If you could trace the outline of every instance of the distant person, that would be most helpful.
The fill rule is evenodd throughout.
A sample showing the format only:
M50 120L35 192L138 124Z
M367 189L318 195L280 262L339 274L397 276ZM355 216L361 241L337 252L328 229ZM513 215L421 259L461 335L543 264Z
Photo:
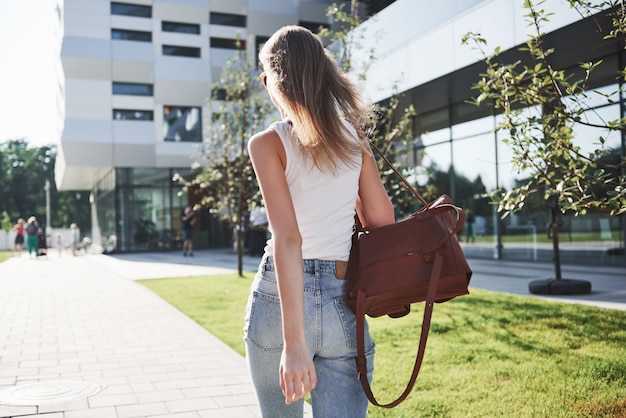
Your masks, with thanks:
M38 258L39 245L38 230L39 229L36 218L37 217L31 216L28 220L27 224L25 228L27 249L31 259L34 253L35 257Z
M475 242L476 235L475 228L475 216L471 210L467 208L465 216L466 234L466 242Z
M183 256L189 256L193 257L193 226L196 221L196 213L191 207L187 206L181 216L183 239Z
M21 254L25 240L24 233L25 235L25 227L23 218L19 218L16 224L13 228L16 234L14 242L13 251L14 256L17 252L18 258Z
M80 238L80 232L76 223L72 223L70 226L72 239L72 253L75 257L76 256L78 249L79 242Z
M39 256L47 256L47 242L45 232L44 232L43 228L39 227L37 231L38 247L38 252L37 252Z
M62 255L63 245L63 241L61 233L57 234L57 238L55 243L58 253L60 259Z

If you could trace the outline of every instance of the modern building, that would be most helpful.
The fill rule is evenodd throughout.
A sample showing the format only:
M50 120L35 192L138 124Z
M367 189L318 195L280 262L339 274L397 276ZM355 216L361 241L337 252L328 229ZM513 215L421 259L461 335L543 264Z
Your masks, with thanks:
M279 27L289 24L298 24L313 28L329 25L326 11L332 0L132 0L122 1L96 0L64 0L62 25L64 30L61 57L65 78L65 125L58 149L57 164L55 170L58 190L90 190L92 205L92 243L104 250L130 251L180 248L180 213L185 206L193 203L187 195L179 196L180 186L171 180L176 172L186 176L198 154L210 117L207 105L213 83L219 79L221 69L237 50L246 49L251 53ZM205 213L195 235L196 246L224 245L220 224Z
M284 24L300 24L310 27L333 24L325 14L332 1L280 0L128 0L122 3L99 0L65 0L62 60L65 73L65 128L60 145L56 172L57 187L62 190L86 189L92 192L94 216L93 240L105 247L115 241L119 251L132 251L153 248L176 248L180 228L179 211L190 201L177 195L179 187L171 181L174 172L187 172L209 116L205 107L211 83L217 79L224 64L237 48L245 48L252 54L273 31ZM514 185L518 177L511 168L511 151L493 131L497 117L491 109L469 104L484 64L477 51L460 43L466 32L477 32L487 39L490 47L500 46L505 60L517 58L529 32L522 0L382 0L361 2L366 15L376 15L361 26L363 52L373 48L377 59L367 68L365 87L371 100L380 102L399 92L405 104L414 104L417 114L413 121L420 163L450 174L445 190L457 203L475 212L477 242L464 244L468 254L474 256L543 261L552 259L552 248L547 236L548 208L525 211L501 221L495 211L478 195L469 198L463 194L464 181L480 185L487 191ZM541 6L553 13L543 29L549 42L559 50L556 65L562 68L575 68L579 62L603 59L606 66L594 76L594 89L616 90L616 71L623 66L622 48L605 48L601 35L564 0L548 0ZM561 246L563 260L624 264L624 218L595 214L563 218ZM612 106L600 105L593 111L606 119L618 119L624 106L617 102ZM607 145L624 151L624 138L614 133L607 136ZM201 245L219 244L210 235L199 233Z
M384 101L396 92L402 93L404 104L412 104L417 112L412 125L416 134L415 147L422 153L422 166L436 167L448 175L446 190L457 204L474 212L477 241L463 245L467 255L473 256L528 260L552 261L553 241L547 236L551 210L546 206L526 209L503 220L481 195L467 195L467 185L482 185L487 192L500 188L510 189L524 176L512 168L512 149L494 131L498 118L489 106L478 107L469 101L479 94L473 88L486 68L481 55L475 48L462 44L462 38L469 32L478 33L489 43L485 49L488 53L500 47L500 62L513 63L525 55L519 51L534 30L527 17L529 11L521 0L473 0L455 1L397 0L359 27L363 52L374 47L376 59L366 71L366 89L374 102ZM603 41L611 26L611 20L604 12L584 17L566 1L548 0L537 6L550 13L549 21L542 22L546 45L558 51L549 58L555 68L573 71L583 62L603 62L589 80L589 88L612 95L613 104L592 95L584 116L590 120L616 120L624 117L624 98L614 94L621 87L617 75L625 64L623 44ZM624 218L595 213L582 216L565 215L561 218L560 249L561 259L567 262L594 264L625 264L624 247L626 222ZM616 132L578 128L575 132L575 140L583 153L592 150L601 134L606 140L606 146L625 158L625 137Z

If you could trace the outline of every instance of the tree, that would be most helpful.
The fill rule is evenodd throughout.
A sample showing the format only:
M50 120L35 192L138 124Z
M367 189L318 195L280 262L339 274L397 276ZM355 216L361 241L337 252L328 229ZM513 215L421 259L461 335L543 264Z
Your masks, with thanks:
M91 224L90 217L90 205L85 192L77 191L57 191L54 179L54 166L56 158L56 147L50 146L31 147L24 139L8 140L0 145L0 172L3 180L0 186L0 212L5 211L14 223L19 217L26 218L30 216L36 216L40 225L45 226L67 227L72 222L77 222L82 228L89 229ZM44 187L47 179L51 183L50 200L52 211L50 218L51 225L45 225L46 213L46 201Z
M539 7L545 2L526 0L527 18L534 31L521 51L527 53L527 60L507 64L499 61L501 50L497 47L492 55L484 53L485 40L479 34L469 33L464 38L464 44L473 41L484 57L487 69L475 86L480 94L473 100L476 105L492 105L502 116L496 129L509 136L506 140L513 152L513 166L528 179L522 184L508 191L495 190L490 196L504 216L523 209L533 194L541 194L544 201L554 201L561 213L585 214L590 211L608 212L613 215L626 215L626 161L623 148L619 160L605 157L617 151L606 147L603 132L611 131L626 132L626 119L618 118L607 121L589 118L590 101L600 99L611 105L619 96L620 90L609 94L590 90L589 81L593 71L602 66L602 61L582 63L579 71L567 71L553 67L551 58L559 52L546 46L541 26L551 15ZM594 4L586 1L569 0L571 6L577 8L582 16L589 16L598 11L613 15L613 29L605 38L605 42L618 42L623 51L626 7L621 1L600 1ZM585 154L575 140L575 129L577 125L596 129L598 147ZM626 76L626 68L615 75L623 81Z
M247 152L247 142L252 135L266 127L270 113L274 111L274 107L261 85L256 67L243 51L239 51L223 68L220 81L213 86L213 95L211 103L212 119L208 129L208 135L204 140L202 151L202 159L197 165L203 169L192 179L186 180L179 176L174 177L184 185L182 193L195 193L200 199L199 205L207 208L233 228L238 264L239 275L243 276L243 233L246 228L246 217L251 205L260 204L261 198L251 162Z
M626 131L626 119L621 117L605 121L588 105L597 98L609 104L621 101L621 83L626 76L626 67L615 74L620 83L618 90L612 93L599 92L591 89L591 75L602 65L602 61L581 63L578 70L564 70L553 66L558 51L546 45L542 25L549 20L550 14L541 8L545 1L525 0L524 6L528 11L526 18L534 31L520 51L525 54L525 59L510 63L501 62L499 47L489 56L483 49L487 42L478 34L468 33L462 42L473 41L485 59L486 70L475 86L480 94L473 100L476 105L488 104L502 115L496 130L508 135L506 140L513 152L513 165L526 180L509 191L495 190L490 197L504 216L522 209L532 201L542 201L550 210L549 234L553 242L556 283L543 281L529 286L532 293L589 293L592 285L585 281L562 281L560 268L559 235L562 214L569 212L578 215L593 211L607 212L613 215L626 215L626 164L624 138ZM597 1L569 0L570 6L577 9L581 16L593 19L596 12L612 15L612 30L603 38L605 42L614 42L619 50L624 50L624 36L626 29L626 6L620 1ZM585 153L576 140L576 128L581 126L594 129L597 134L597 147ZM608 131L622 132L621 158L615 159L608 158L616 152L607 147L604 134Z

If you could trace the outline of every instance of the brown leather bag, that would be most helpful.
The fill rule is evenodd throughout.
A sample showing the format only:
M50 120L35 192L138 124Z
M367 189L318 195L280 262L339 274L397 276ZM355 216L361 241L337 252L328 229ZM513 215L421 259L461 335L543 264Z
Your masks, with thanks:
M449 197L444 195L431 203L426 202L410 183L402 176L374 144L371 145L391 167L418 199L424 204L423 208L406 219L397 223L373 229L363 227L357 218L348 265L346 289L346 301L356 314L357 328L357 371L364 390L369 400L375 405L388 408L395 407L406 399L413 387L423 360L434 302L444 302L455 297L468 294L468 285L472 274L457 237L464 223L464 212L452 203ZM419 345L412 374L405 391L393 402L381 405L375 398L369 385L364 345L364 316L376 317L387 315L395 318L407 315L410 311L410 304L426 301Z

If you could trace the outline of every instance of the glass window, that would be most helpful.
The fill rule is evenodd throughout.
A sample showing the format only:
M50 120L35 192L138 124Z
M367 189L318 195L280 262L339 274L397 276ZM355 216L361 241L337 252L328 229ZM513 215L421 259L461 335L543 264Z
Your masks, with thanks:
M200 34L200 24L194 24L177 22L167 21L163 21L161 27L162 27L162 31L167 32L171 32L193 34Z
M153 96L153 84L137 83L113 82L112 86L113 94L124 95L152 96Z
M125 3L115 2L111 2L111 14L116 15L132 16L137 17L152 18L152 10L151 6L142 5Z
M136 41L147 42L152 42L152 32L130 30L112 29L111 32L111 39L122 40Z
M117 109L113 109L113 120L153 120L153 111L143 110L118 109Z
M213 48L225 49L240 50L246 50L246 40L224 38L210 37L210 47Z
M195 107L173 106L165 105L163 113L164 119L163 131L164 141L187 142L202 142L202 135L201 126L202 124L201 111L200 107Z
M227 26L242 27L247 27L247 16L243 15L224 13L214 12L210 12L210 24Z
M192 57L199 58L201 55L200 48L169 45L162 45L162 51L163 55L173 56L188 57Z

